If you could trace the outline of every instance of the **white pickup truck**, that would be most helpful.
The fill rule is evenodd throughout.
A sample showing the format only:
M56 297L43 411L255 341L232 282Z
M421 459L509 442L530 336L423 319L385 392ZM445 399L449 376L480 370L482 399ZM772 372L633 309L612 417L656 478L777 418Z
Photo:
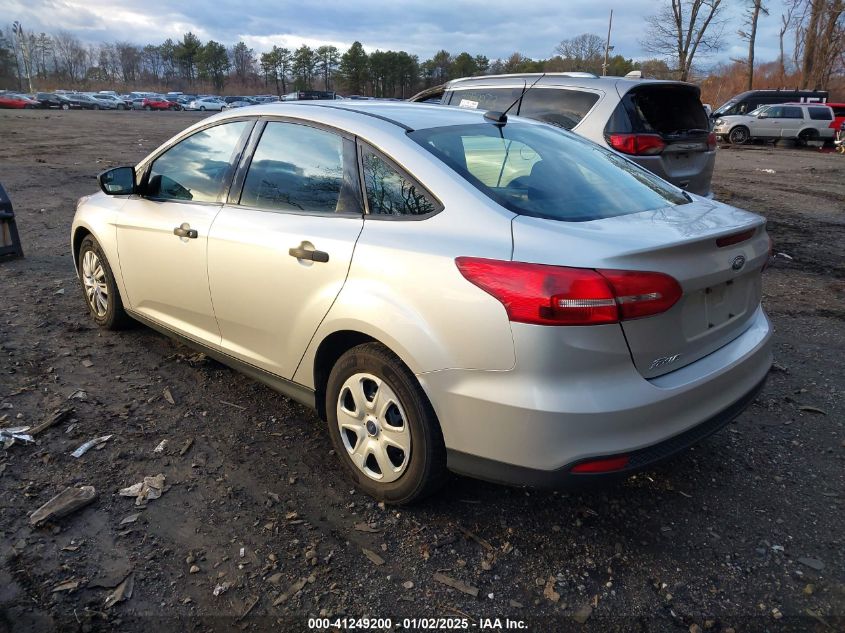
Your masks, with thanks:
M830 125L834 118L833 110L827 105L815 103L788 103L761 106L745 115L730 115L717 118L714 124L713 132L719 137L733 144L742 144L754 139L768 140L786 138L799 140L804 142L816 140L827 141L833 140L834 132Z

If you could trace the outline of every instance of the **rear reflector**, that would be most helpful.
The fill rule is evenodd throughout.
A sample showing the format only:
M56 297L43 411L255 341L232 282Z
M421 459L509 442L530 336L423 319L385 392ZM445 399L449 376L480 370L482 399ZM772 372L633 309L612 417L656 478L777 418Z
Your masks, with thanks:
M630 460L628 455L614 457L587 461L576 465L569 472L579 474L592 474L609 473L623 469L629 464Z
M610 134L607 138L609 144L616 150L629 155L655 155L661 153L666 146L663 140L658 134Z
M725 247L746 241L752 237L755 233L756 229L751 229L746 231L722 237L717 239L716 243L718 247Z
M681 298L683 292L677 281L668 275L653 272L585 269L465 257L460 257L456 259L457 268L466 279L500 301L505 308L510 321L543 325L591 325L617 323L622 320L644 317L665 312Z

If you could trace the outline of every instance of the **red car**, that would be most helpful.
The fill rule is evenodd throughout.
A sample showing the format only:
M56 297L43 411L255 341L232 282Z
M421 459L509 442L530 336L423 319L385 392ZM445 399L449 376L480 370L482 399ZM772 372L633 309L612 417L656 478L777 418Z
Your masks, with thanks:
M834 103L829 102L825 103L832 108L834 116L834 120L832 121L830 126L834 131L834 135L841 127L845 121L845 103Z
M166 99L162 97L146 97L142 103L142 109L149 111L152 110L169 110L173 108L173 105Z
M40 106L39 102L22 95L13 93L2 93L0 96L0 108L15 109L32 109Z

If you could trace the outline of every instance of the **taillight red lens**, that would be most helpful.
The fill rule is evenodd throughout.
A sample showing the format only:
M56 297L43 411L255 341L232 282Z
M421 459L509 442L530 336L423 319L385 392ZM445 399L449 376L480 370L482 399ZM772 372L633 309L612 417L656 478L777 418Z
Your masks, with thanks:
M672 277L663 273L636 271L606 270L598 270L600 274L605 277L613 289L616 301L619 307L621 319L626 320L635 319L662 313L670 309L681 297L683 293L679 283Z
M707 143L708 151L714 151L717 147L717 135L713 132L708 133Z
M456 259L457 268L466 279L490 294L503 304L511 321L544 325L591 325L612 323L660 313L670 308L683 295L679 284L671 276L652 272L584 269L465 257L460 257Z
M628 455L592 460L580 463L569 470L573 473L592 474L608 473L621 470L628 466L630 459Z
M609 145L620 152L632 155L655 155L661 153L665 147L665 143L659 135L655 134L611 134L608 138Z

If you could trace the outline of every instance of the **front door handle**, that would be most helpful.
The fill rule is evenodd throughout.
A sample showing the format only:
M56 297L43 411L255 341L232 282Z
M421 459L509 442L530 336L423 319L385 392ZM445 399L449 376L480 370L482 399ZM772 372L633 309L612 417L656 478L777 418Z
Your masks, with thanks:
M308 260L316 262L325 263L329 261L329 254L325 252L317 250L312 250L298 247L289 249L289 255L300 260Z
M189 223L183 223L178 227L173 228L173 234L181 238L197 239L198 233L196 229L191 229Z

